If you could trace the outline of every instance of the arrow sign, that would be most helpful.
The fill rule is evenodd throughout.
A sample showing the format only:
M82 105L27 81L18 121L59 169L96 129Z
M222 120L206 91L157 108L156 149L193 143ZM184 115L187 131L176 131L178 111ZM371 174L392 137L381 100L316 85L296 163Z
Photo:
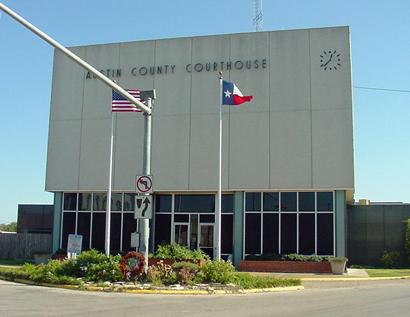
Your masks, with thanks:
M137 219L143 219L143 218L147 219L151 219L152 217L152 195L148 195L144 196L136 196L135 207L135 213L134 218Z

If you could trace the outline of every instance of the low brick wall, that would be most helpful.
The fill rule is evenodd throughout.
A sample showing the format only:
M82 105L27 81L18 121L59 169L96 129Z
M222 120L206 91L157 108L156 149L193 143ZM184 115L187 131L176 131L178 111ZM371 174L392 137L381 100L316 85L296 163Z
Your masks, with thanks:
M289 261L263 261L241 260L239 269L240 271L257 272L273 272L296 273L332 273L330 263L328 262L311 262Z

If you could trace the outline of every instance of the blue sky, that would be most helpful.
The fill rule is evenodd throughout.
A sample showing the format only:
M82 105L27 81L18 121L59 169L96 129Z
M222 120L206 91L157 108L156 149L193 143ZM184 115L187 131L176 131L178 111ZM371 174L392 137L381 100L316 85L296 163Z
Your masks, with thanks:
M0 169L0 223L15 221L17 217L17 204L22 203L52 203L53 195L44 191L49 112L50 104L53 49L4 13L0 13L0 80L2 117L0 127L1 142ZM200 35L246 32L252 31L252 0L153 0L135 1L73 0L69 1L21 0L6 0L2 2L66 46ZM360 86L410 91L410 0L375 1L369 0L347 0L343 1L301 0L264 0L263 5L263 31L347 25L351 26L353 85ZM373 201L399 201L410 202L410 93L370 90L354 88L355 199L367 198Z

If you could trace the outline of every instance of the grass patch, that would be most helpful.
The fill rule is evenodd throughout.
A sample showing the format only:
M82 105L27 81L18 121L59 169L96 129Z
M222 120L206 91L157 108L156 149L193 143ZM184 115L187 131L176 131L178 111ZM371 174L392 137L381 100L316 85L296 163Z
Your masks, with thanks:
M23 265L25 263L30 262L26 260L10 259L0 259L0 265L15 266L19 265Z
M395 277L410 276L410 268L406 269L382 269L370 268L366 268L367 274L368 272L369 277Z
M297 286L301 285L301 280L299 279L280 278L263 276L255 276L245 272L237 272L232 275L231 282L234 284L244 289L261 288L273 288L278 287Z

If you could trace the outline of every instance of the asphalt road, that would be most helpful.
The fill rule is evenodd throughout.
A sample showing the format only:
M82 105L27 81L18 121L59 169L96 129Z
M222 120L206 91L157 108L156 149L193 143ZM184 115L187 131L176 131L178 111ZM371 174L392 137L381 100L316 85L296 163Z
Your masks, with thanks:
M187 296L165 295L142 295L76 291L32 286L0 281L0 316L100 316L159 316L164 317L179 316L236 316L329 316L333 317L346 316L410 316L410 280L392 280L394 281L346 282L305 282L305 291L238 295Z

